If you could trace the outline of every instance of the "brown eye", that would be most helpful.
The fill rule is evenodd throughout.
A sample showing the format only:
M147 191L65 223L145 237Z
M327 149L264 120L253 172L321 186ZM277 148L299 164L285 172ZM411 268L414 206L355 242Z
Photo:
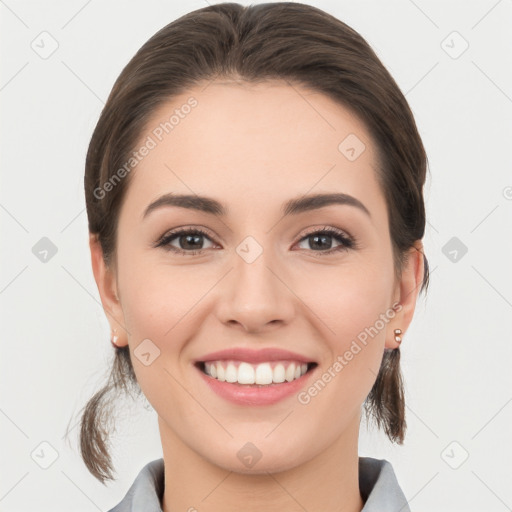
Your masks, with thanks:
M330 254L342 250L347 250L353 248L355 245L353 238L348 236L341 231L330 227L326 227L321 230L311 232L301 239L300 243L306 242L309 246L304 248L323 254ZM332 247L333 241L338 242L337 246Z
M206 238L211 241L206 232L196 228L194 229L184 229L175 231L167 234L157 243L156 247L162 247L167 250L176 252L182 254L193 255L203 251L204 249L209 248L203 246L205 237ZM176 241L177 247L175 244Z

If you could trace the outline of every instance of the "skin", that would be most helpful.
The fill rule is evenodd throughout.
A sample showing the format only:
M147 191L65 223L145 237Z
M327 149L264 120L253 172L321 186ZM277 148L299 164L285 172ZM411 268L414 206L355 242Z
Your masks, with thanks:
M165 464L165 490L162 510L240 511L360 511L363 506L358 483L358 437L361 407L377 376L384 349L397 348L393 332L398 327L405 333L413 316L423 272L422 241L412 247L400 280L395 279L385 197L376 179L376 149L364 124L351 112L320 93L278 81L255 85L220 81L199 85L155 110L140 143L192 95L199 103L136 167L120 212L115 266L106 268L99 245L91 234L90 242L93 270L105 312L119 337L117 345L129 345L137 381L157 413ZM228 347L279 347L303 354L318 363L317 378L348 350L356 336L396 304L402 305L391 320L308 404L300 404L295 395L270 406L238 406L210 392L192 364L199 356ZM205 195L217 199L229 209L225 218L177 207L162 207L141 221L143 211L154 200L166 192ZM365 205L371 216L350 205L333 205L283 218L281 208L285 200L319 192L351 194ZM203 254L181 255L153 246L163 235L178 227L201 227L210 234L200 240ZM357 238L357 247L321 255L341 243L334 237L318 248L306 235L329 225ZM355 161L350 161L337 149L341 141L352 132L367 146ZM235 248L249 235L264 249L252 264L240 257ZM161 353L149 366L144 365L133 352L143 339L150 339ZM263 455L251 469L243 466L236 453L250 440ZM180 248L179 236L171 244Z

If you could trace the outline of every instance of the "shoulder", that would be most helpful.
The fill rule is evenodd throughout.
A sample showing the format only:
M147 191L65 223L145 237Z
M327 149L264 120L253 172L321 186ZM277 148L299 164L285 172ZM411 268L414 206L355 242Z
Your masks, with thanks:
M145 465L139 473L122 501L107 512L161 512L161 503L164 487L164 460L161 458L152 461Z
M359 483L361 496L365 504L361 512L411 512L406 499L398 483L393 467L387 460L367 457L359 457ZM146 464L139 473L122 501L107 512L161 512L161 503L164 487L164 459L160 458Z
M359 457L359 478L360 492L365 505L361 512L411 512L408 503L399 485L394 471L390 462L384 459L377 459L369 457Z

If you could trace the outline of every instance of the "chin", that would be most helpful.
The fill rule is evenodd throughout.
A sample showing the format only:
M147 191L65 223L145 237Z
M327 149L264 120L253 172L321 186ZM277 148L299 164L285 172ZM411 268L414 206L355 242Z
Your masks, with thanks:
M294 468L308 460L307 454L298 446L295 447L291 446L283 448L282 441L276 438L273 443L268 440L239 442L241 441L231 439L229 443L223 445L222 443L217 444L218 448L218 452L212 453L210 452L206 458L213 464L226 470L241 474L250 474L257 475L262 474L283 472Z

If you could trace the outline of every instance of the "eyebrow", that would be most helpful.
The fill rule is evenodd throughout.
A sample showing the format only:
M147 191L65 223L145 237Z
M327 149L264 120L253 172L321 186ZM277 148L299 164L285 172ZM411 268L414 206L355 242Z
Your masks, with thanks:
M184 208L198 211L222 217L227 215L228 209L218 201L212 198L193 194L175 194L169 193L161 196L147 206L142 216L143 221L152 211L160 208L171 206ZM371 214L364 204L356 198L347 194L341 193L324 193L320 194L308 195L292 199L285 202L282 208L283 216L294 215L304 212L322 208L333 204L346 205L358 208L371 218Z

